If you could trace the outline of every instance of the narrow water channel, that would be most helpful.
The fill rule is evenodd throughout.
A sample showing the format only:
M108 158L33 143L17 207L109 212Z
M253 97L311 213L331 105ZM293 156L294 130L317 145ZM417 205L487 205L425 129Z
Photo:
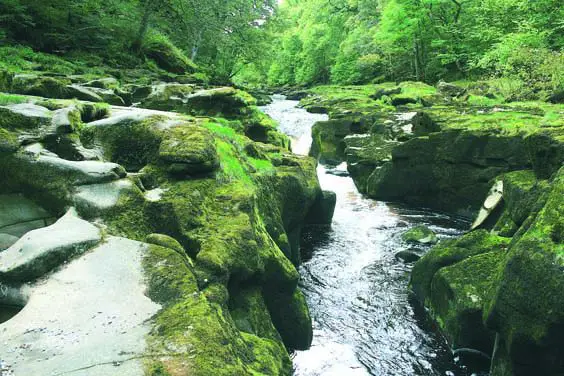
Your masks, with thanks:
M422 224L429 225L441 238L459 235L469 224L465 221L430 211L409 208L368 199L359 194L352 180L346 173L346 164L336 167L318 166L319 179L323 188L337 192L337 205L331 230L321 233L315 229L305 234L302 249L309 257L301 266L301 286L306 296L313 320L314 330L313 344L309 350L293 353L296 376L425 375L467 376L479 374L457 362L422 310L411 304L408 291L409 274L411 266L395 259L395 253L410 248L400 240L400 234L413 225ZM275 96L273 104L263 107L264 111L280 123L280 129L293 138L294 152L306 155L311 141L311 127L316 121L325 120L327 115L311 114L297 107L298 102L286 100L281 96Z

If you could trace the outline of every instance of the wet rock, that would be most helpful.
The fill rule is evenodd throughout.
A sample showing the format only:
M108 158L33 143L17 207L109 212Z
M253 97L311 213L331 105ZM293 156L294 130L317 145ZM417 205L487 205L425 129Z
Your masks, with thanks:
M330 163L337 164L344 161L344 156L345 146L344 138L349 135L355 133L355 128L352 120L345 119L323 121L315 123L312 129L312 143L310 151L310 155L318 158L323 163Z
M289 296L285 294L277 294L266 297L266 303L269 309L273 322L288 349L303 350L310 348L313 337L313 333L311 323L311 318L304 295L297 289L293 295Z
M306 90L292 90L285 92L286 99L291 100L297 100L297 101L301 100L309 95L309 92Z
M310 210L305 222L311 225L329 225L331 224L335 208L337 198L335 193L331 191L322 191L313 205Z
M455 98L456 97L460 97L466 93L466 89L463 88L454 84L441 81L437 84L437 88L440 93L449 97Z
M75 84L67 86L66 96L62 98L72 98L80 100L88 101L93 102L102 102L104 101L101 96L97 94L94 90L78 85Z
M396 259L400 260L406 263L413 263L419 260L421 257L418 250L410 250L412 249L408 250L401 251L395 254Z
M408 243L423 244L435 244L439 241L436 235L432 230L427 227L423 225L419 225L407 231L402 234L402 240Z
M24 282L33 280L41 276L77 255L85 252L102 240L100 229L87 222L78 218L72 209L54 224L45 228L34 230L26 234L8 249L0 254L0 280Z

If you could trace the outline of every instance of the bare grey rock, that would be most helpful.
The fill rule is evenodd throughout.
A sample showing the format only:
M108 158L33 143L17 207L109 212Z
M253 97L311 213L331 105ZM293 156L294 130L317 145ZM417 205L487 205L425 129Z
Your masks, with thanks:
M83 253L101 241L102 237L99 228L77 217L75 212L72 208L66 215L50 226L29 232L9 248L0 254L0 281L13 281L24 282L33 280L43 275L67 261L77 254Z
M145 339L151 328L150 319L161 307L144 295L146 288L142 262L146 244L111 236L107 241L81 257L70 262L43 282L36 283L29 288L29 300L24 309L10 320L0 325L0 342L2 346L0 361L16 375L61 375L102 376L110 375L135 376L144 374L143 364L146 348Z

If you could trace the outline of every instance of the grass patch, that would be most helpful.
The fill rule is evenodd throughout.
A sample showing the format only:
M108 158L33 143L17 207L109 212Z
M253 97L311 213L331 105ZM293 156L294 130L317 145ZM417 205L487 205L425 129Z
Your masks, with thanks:
M29 98L25 96L17 95L10 94L0 93L0 105L4 105L15 104L24 103L28 102Z

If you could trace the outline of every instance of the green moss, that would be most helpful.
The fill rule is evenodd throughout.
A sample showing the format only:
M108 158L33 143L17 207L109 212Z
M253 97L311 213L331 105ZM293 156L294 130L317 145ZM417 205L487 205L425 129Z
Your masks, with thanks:
M155 60L159 67L170 72L179 74L186 73L194 73L198 68L188 57L163 34L155 32L151 32L145 39L143 46L143 51L146 56Z
M16 151L19 147L19 143L16 135L3 128L0 128L0 153L11 153Z
M266 296L266 301L273 321L287 347L292 350L304 350L310 347L313 336L312 325L308 307L303 293L297 288L292 295L271 293Z
M500 98L492 98L484 96L478 95L470 95L467 100L467 103L473 106L484 107L489 107L497 105L504 103L504 100Z
M436 235L432 230L427 227L423 225L419 225L409 230L402 234L402 240L409 243L432 244L438 243L438 239Z
M412 272L410 285L417 297L421 302L425 302L429 294L433 278L439 269L455 264L472 256L495 251L500 252L504 250L509 242L509 239L489 234L485 229L471 232L456 240L444 240L432 249L415 264Z
M0 106L6 105L13 104L25 103L29 101L29 97L19 95L0 93Z
M88 126L84 128L81 134L81 139L85 146L92 146L96 140L100 142L103 148L104 154L107 159L124 166L129 171L137 171L149 163L155 160L162 140L162 133L156 129L154 125L162 119L159 116L146 119L142 121L127 120L119 123L101 126Z
M232 292L229 297L229 309L232 317L236 325L240 331L255 335L259 337L275 340L280 342L281 338L273 324L266 305L264 301L261 289L257 287L246 288L243 286L232 286L231 289Z
M218 168L220 163L218 153L212 133L203 127L188 125L176 126L165 132L164 137L159 149L159 157L160 161L166 164L169 172L176 174L194 174L209 173L214 171Z
M178 301L184 299L198 290L196 279L189 269L189 263L185 255L183 256L174 249L151 245L148 249L143 259L143 265L148 277L148 289L147 294L153 301L166 306L171 305Z
M425 306L429 308L432 317L438 322L441 329L446 335L452 348L468 348L477 349L487 354L492 352L495 334L487 329L482 322L484 304L488 302L493 293L493 284L498 265L503 260L504 252L489 252L469 257L453 265L442 268L433 277L429 296L425 302Z
M219 140L217 142L217 149L220 156L221 164L221 170L220 174L222 181L227 182L238 181L247 186L251 187L253 183L248 173L243 166L239 158L238 153L236 153L234 146L230 143Z

